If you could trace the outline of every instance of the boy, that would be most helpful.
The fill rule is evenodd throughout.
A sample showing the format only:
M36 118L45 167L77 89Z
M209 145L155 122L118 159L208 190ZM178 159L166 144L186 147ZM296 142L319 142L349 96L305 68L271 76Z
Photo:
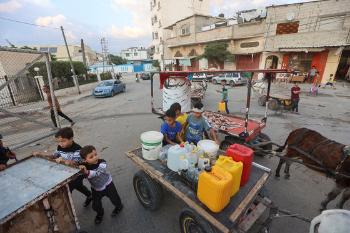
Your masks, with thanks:
M301 91L300 87L298 85L296 81L294 85L291 89L291 94L292 108L292 112L294 112L294 109L297 114L298 112L298 104L300 99L299 95Z
M57 128L57 124L54 113L53 105L53 101L55 101L55 106L57 110L57 114L62 117L64 118L71 123L71 127L72 126L76 123L61 111L60 105L56 96L51 97L51 94L50 89L48 85L44 85L43 90L44 92L47 96L47 100L49 105L51 117L51 119L55 127Z
M0 135L0 171L6 169L7 167L7 163L9 159L16 159L16 154L9 149L8 147L4 147L2 140L3 138L1 134Z
M107 196L115 207L112 213L112 217L116 216L123 208L120 197L112 180L112 176L110 174L107 170L107 165L105 160L99 158L99 157L94 146L89 145L84 147L80 150L80 155L85 164L80 166L81 171L86 175L91 185L92 190L92 194L93 200L92 207L97 213L95 220L95 224L99 224L103 221L104 210L102 204L102 197Z
M220 90L216 91L222 94L222 102L224 102L225 103L226 113L229 114L228 103L228 89L226 87L226 81L224 80L221 81L222 89L223 90L219 91Z
M169 144L173 145L179 143L183 143L183 141L180 134L182 130L181 124L175 120L176 118L176 112L171 109L170 109L166 111L165 116L165 121L161 126L161 132L164 136L163 145L167 145Z
M183 140L185 140L185 134L184 134L186 130L184 127L185 126L188 115L187 113L182 113L182 108L180 104L179 103L175 103L171 105L170 110L171 108L174 112L175 110L176 117L176 121L180 123L183 130L181 131L180 135Z
M192 114L188 116L186 123L187 130L186 135L186 140L187 142L197 144L201 139L202 141L203 137L204 132L210 130L211 137L215 140L217 144L219 144L216 133L215 132L206 119L202 116L203 110L203 104L201 103L197 103L193 106L195 107L192 109Z
M74 139L74 133L71 127L66 127L61 129L54 135L58 143L57 150L53 154L42 152L33 152L33 155L39 155L44 156L51 157L55 158L57 163L63 162L68 165L79 165L82 161L80 156L80 152L81 146L75 142L74 143L73 137ZM86 196L86 199L84 203L84 207L87 207L91 203L92 199L91 191L83 184L84 175L80 175L74 180L69 183L69 187L71 192L75 189L77 190Z

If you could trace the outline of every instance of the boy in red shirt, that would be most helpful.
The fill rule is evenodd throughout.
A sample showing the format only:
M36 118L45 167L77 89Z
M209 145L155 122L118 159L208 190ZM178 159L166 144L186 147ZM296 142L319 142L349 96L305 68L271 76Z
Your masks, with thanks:
M294 109L297 114L298 112L298 104L300 99L299 95L301 91L301 90L297 83L295 81L295 85L291 88L291 94L292 108L292 112L294 112Z

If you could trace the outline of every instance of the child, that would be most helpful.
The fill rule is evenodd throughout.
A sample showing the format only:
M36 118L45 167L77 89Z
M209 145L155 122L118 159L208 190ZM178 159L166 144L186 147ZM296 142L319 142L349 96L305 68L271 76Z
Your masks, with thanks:
M300 99L299 95L301 91L300 87L299 87L297 82L295 82L293 87L291 89L291 94L292 108L292 112L294 112L294 110L297 114L298 112L298 106Z
M187 113L182 113L182 108L180 104L179 103L175 103L171 105L170 110L171 108L174 112L175 110L176 117L176 121L180 123L183 130L181 131L180 135L183 140L185 140L185 134L184 134L186 130L184 127L185 126L188 115Z
M181 124L175 120L176 118L176 112L171 109L170 109L166 111L165 116L165 121L161 126L161 132L164 136L163 145L167 145L169 144L173 145L177 143L183 143L183 141L180 134L182 130Z
M116 216L123 208L120 197L112 180L112 176L110 174L107 170L107 164L105 160L99 158L99 157L94 146L89 145L84 147L80 151L80 155L84 162L84 165L81 165L80 168L87 177L91 185L92 191L93 202L92 207L97 213L95 220L95 224L99 224L103 221L104 210L102 204L102 197L107 196L115 207L112 213L112 217Z
M0 171L6 169L7 166L7 162L10 160L8 159L16 159L16 154L9 149L8 147L4 147L2 140L3 138L1 134L0 135Z
M54 135L58 143L57 150L53 154L42 152L33 152L33 155L39 155L51 157L55 158L57 162L63 162L68 165L79 165L82 161L80 156L80 152L81 146L75 142L74 143L73 137L74 139L74 133L71 127L66 127L61 129ZM87 207L91 203L92 199L91 192L83 183L84 176L80 175L74 180L69 183L69 187L71 192L75 189L77 190L86 196L86 199L84 203L84 207Z
M186 135L186 140L187 142L197 144L201 139L202 141L204 132L210 130L210 133L213 139L214 140L215 140L218 145L219 143L217 136L214 130L210 125L206 119L202 116L203 110L203 104L201 103L197 103L193 106L195 107L192 110L192 114L188 116L186 123L187 130Z
M222 89L223 90L219 91L220 90L216 91L222 94L222 102L226 103L225 104L225 109L227 114L229 114L228 103L228 89L226 87L226 82L227 81L223 80L221 82L222 88Z

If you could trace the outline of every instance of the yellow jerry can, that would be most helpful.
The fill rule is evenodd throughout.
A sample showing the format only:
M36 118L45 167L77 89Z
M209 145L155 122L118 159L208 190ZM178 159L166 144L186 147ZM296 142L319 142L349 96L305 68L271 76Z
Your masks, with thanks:
M226 103L224 102L219 102L218 105L218 112L226 113Z
M221 167L232 175L232 182L231 197L233 196L239 191L241 178L243 170L243 163L234 161L231 157L225 156L219 156L219 158L216 162L215 165Z
M213 166L211 172L204 172L200 173L198 183L197 198L213 212L217 213L226 207L230 200L230 195L232 191L232 178L231 174L226 171L222 168L218 166Z

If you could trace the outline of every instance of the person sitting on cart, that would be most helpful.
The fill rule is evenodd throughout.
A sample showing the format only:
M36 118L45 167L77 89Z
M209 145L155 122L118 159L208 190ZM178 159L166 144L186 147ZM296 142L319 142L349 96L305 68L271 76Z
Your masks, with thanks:
M226 81L224 80L221 81L222 89L221 91L219 90L216 91L222 94L222 102L226 103L225 104L225 109L227 114L229 114L228 103L228 90L226 86Z
M182 113L182 108L180 104L179 103L175 103L171 105L170 109L174 111L176 115L176 121L180 123L183 130L182 131L181 136L184 141L185 138L185 133L186 129L184 129L184 127L186 123L188 116L188 114L186 113Z
M164 135L163 146L169 144L173 145L179 143L183 143L181 136L182 127L180 123L176 121L176 114L174 110L170 109L166 111L164 120L166 121L161 125L161 133Z
M50 158L54 158L58 163L63 162L67 165L79 165L82 161L80 156L80 152L81 146L74 141L74 133L72 127L64 127L59 130L55 135L56 141L57 139L58 145L56 151L52 154L53 153L41 152L33 152L32 154L35 156L45 156ZM92 196L91 191L83 184L84 176L80 174L76 179L72 180L68 185L71 192L76 189L81 193L86 196L85 202L83 204L85 208L90 204L92 200Z
M192 109L192 114L189 115L187 119L185 127L186 129L186 140L187 142L196 144L201 140L203 139L203 135L206 131L210 131L210 134L213 140L218 144L219 144L215 130L213 129L207 120L202 116L203 110L203 104L201 103L197 103L193 106L195 107Z
M3 139L2 135L0 133L0 171L6 169L7 167L7 162L11 159L16 159L16 154L9 149L9 148L4 146L3 143L2 139Z

